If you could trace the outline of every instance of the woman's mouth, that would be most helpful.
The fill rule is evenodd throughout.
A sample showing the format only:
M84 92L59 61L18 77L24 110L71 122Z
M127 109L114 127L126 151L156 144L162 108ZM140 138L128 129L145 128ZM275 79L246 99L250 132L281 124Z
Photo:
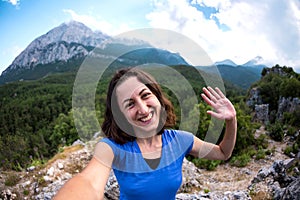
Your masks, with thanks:
M151 111L147 116L141 117L139 120L143 122L147 122L147 121L151 120L151 119L153 115L153 114Z

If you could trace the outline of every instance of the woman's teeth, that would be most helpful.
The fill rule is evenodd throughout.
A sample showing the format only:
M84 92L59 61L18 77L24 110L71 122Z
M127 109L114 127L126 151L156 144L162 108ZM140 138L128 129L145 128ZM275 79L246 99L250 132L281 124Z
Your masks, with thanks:
M149 113L149 115L140 119L142 122L145 122L151 119L153 114L151 113Z

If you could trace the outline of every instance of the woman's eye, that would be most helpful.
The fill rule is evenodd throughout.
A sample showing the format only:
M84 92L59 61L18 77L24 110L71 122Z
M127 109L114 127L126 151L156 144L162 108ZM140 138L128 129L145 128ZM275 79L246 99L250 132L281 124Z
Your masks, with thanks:
M150 95L151 95L150 91L149 93L144 93L142 96L142 98L146 98Z
M134 106L134 102L129 102L126 106L126 108L132 108Z

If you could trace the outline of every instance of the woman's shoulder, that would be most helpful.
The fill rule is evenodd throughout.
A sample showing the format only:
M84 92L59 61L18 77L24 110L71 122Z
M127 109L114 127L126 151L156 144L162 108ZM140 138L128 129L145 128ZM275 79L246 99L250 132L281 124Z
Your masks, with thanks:
M112 148L114 152L122 150L129 151L133 151L133 152L137 151L136 146L134 143L134 141L132 142L127 142L123 144L120 144L113 140L114 139L108 138L103 138L98 142L103 142L107 144Z
M166 142L170 142L174 139L176 139L176 141L193 141L194 137L195 136L191 133L186 131L180 130L171 129L167 129L163 132L163 136Z
M164 131L163 136L163 146L167 149L174 155L178 156L187 155L190 151L193 145L194 141L194 136L192 133L180 130L178 130L168 129Z
M165 135L167 137L172 137L170 138L177 137L193 137L193 134L189 132L181 130L171 129L165 129L165 132L164 130L163 135Z

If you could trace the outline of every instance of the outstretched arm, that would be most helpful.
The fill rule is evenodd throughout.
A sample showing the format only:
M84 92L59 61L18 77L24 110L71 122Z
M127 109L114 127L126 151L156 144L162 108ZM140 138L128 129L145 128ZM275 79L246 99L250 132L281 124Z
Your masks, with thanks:
M217 145L203 141L196 137L194 139L194 144L192 149L191 154L197 157L201 157L209 159L213 159L224 160L228 159L231 155L235 145L237 128L236 112L234 107L230 101L230 100L226 98L219 88L214 88L208 87L203 89L203 93L201 95L205 102L213 108L206 112L211 115L211 116L221 120L225 120L226 125L225 134L221 143Z
M68 200L66 199L74 200L78 199L79 200L86 199L93 200L97 200L104 199L104 189L110 173L112 160L113 158L113 153L111 148L106 144L100 141L95 148L95 155L84 170L79 174L75 176L66 183L58 192L55 196L53 200Z

